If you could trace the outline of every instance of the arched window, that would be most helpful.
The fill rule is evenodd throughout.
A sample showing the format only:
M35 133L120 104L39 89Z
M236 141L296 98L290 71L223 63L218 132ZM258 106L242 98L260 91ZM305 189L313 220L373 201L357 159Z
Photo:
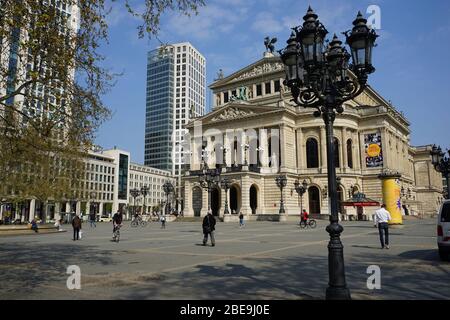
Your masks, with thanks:
M352 141L353 140L349 139L347 141L347 164L349 168L353 168L353 163L352 146Z
M340 167L339 149L339 142L336 137L335 139L334 137L333 144L333 148L334 158L335 166L336 168Z
M318 149L318 145L317 140L313 138L309 138L306 143L307 164L307 168L318 168L319 166Z
M308 194L309 206L310 214L320 214L320 193L318 188L314 186L312 186L308 188Z

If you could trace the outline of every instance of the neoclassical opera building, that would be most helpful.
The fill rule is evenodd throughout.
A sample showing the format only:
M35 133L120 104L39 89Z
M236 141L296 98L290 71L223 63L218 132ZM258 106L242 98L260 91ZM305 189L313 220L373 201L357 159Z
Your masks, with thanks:
M209 114L195 119L185 126L190 133L186 140L185 151L188 167L183 179L185 200L184 216L204 216L208 211L208 190L201 186L199 177L206 161L208 168L221 168L220 179L226 178L231 182L227 194L220 184L211 185L211 208L214 215L223 217L226 197L230 212L237 213L242 212L249 219L260 220L279 217L281 193L275 178L281 174L287 176L287 184L283 191L285 217L298 217L300 205L313 215L328 215L328 205L325 130L323 119L313 117L313 110L295 107L291 94L283 84L285 74L283 65L279 57L267 52L262 59L226 77L220 76L210 87L213 92L213 109ZM382 202L382 182L378 175L387 171L400 173L400 177L395 181L399 184L402 213L412 215L433 214L442 199L442 179L432 166L430 154L431 146L414 147L410 145L410 123L395 107L369 86L359 97L344 104L344 112L336 117L334 146L337 151L335 159L338 179L341 218L369 218L377 207L356 207L342 205L355 194L361 193L371 200ZM294 189L294 181L307 182L307 190L301 198Z

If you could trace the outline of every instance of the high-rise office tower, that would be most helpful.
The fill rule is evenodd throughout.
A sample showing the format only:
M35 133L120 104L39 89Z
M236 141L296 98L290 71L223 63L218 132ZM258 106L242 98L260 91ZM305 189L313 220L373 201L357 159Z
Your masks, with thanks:
M8 42L0 37L0 45L2 49L0 52L0 96L12 93L30 80L30 71L39 72L43 73L52 68L45 65L47 62L44 51L41 56L32 56L26 46L19 44L28 40L30 29L14 27L9 27L6 23L0 26L9 32ZM18 111L31 117L51 117L51 111L47 104L59 105L55 96L54 92L43 84L39 82L32 85L25 85L20 94L13 95L4 102L5 105L14 105ZM74 1L60 0L62 1L45 1L39 5L46 6L50 6L57 10L58 14L59 32L67 35L68 39L70 35L76 34L80 26L80 16L78 4ZM75 70L71 67L68 71L69 80L73 81L75 74ZM63 86L52 90L55 91L59 90L64 91ZM4 111L2 107L0 105L0 113ZM55 83L63 79L59 79L54 81ZM7 74L4 69L8 70Z
M169 170L174 175L180 175L183 165L182 146L184 135L187 131L183 127L191 118L204 115L206 100L206 61L202 54L189 43L179 43L158 48L148 53L147 77L145 149L145 165L164 170Z

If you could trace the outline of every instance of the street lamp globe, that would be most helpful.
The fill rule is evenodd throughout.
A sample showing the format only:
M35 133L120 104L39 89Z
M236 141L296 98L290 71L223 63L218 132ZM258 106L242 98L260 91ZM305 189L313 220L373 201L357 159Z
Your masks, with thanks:
M353 23L354 27L349 35L348 32L344 33L346 36L346 43L350 46L351 50L353 63L352 70L358 76L372 73L376 70L372 65L372 52L375 45L375 41L378 36L373 29L369 29L367 25L367 19L364 18L361 12L358 12L357 16Z
M311 71L315 69L318 63L322 63L324 60L324 43L325 37L328 32L318 19L318 15L314 13L314 12L310 6L305 16L303 17L304 21L303 26L297 34L297 40L301 47L301 52L305 67Z

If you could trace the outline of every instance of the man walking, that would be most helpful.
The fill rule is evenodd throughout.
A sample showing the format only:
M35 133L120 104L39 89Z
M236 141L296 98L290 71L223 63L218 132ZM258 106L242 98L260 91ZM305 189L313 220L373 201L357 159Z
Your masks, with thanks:
M92 226L96 227L96 223L95 222L96 218L96 214L94 213L90 213L90 226L92 229Z
M378 226L381 245L381 249L385 249L383 248L389 249L389 228L388 221L392 219L391 218L389 211L386 210L386 205L382 204L381 208L376 211L375 214L375 220Z
M161 219L161 229L165 229L166 225L166 216L164 215L162 215L160 221Z
M204 217L202 226L203 228L204 239L203 240L203 246L206 246L206 244L208 240L208 235L209 235L211 239L211 243L213 247L215 246L215 242L214 233L215 229L216 221L213 215L212 214L211 210L209 210L207 215Z
M244 215L241 213L240 212L239 219L239 226L241 229L244 225Z
M80 233L81 227L82 222L78 215L77 215L73 218L72 222L73 230L73 241L79 240Z

